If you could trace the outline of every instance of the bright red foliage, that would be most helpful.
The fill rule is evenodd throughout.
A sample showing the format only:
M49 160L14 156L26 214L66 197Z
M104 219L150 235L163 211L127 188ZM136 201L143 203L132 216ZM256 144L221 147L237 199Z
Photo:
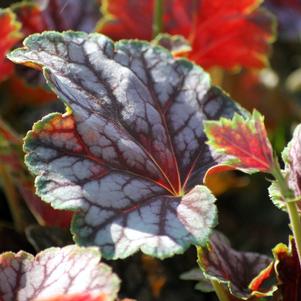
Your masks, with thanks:
M222 118L220 121L207 121L205 124L205 131L209 140L209 144L215 151L228 155L227 161L221 163L240 169L251 172L257 171L268 172L270 171L273 165L273 157L272 148L268 139L264 124L262 115L255 110L250 118L246 119L239 115L235 115L232 120Z
M20 24L15 20L15 16L10 10L4 9L0 9L0 34L1 38L0 43L0 81L4 80L12 73L13 69L13 64L7 60L5 56L10 50L21 38L21 33L19 32Z
M172 34L181 34L192 44L192 50L188 57L207 69L215 66L219 66L226 69L230 69L240 66L255 68L263 68L266 63L266 57L273 34L273 19L270 14L258 7L261 1L255 0L228 1L212 0L196 1L192 0L165 0L164 26L163 31ZM152 36L152 24L154 1L144 0L137 2L126 0L105 1L104 8L107 14L99 30L114 39L135 38L150 40Z

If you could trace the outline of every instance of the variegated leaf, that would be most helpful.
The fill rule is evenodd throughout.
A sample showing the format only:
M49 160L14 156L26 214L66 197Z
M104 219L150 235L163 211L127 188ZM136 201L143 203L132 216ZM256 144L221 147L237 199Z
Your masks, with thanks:
M35 257L23 251L16 253L8 252L0 255L0 301L26 301L61 300L93 300L111 301L115 299L119 288L119 279L106 264L99 263L100 258L100 254L96 248L81 248L77 246L71 245L61 249L59 248L50 248L40 253ZM78 296L85 296L86 299L75 298Z
M287 179L289 188L293 191L296 200L301 198L301 166L300 162L301 158L301 125L298 125L295 129L291 140L283 151L282 156L285 166L283 173ZM269 186L269 193L272 200L277 207L285 211L287 210L286 202L281 193L276 180ZM301 200L297 200L298 211L301 212Z
M272 147L268 139L262 116L258 111L254 110L252 115L245 118L237 114L236 113L232 120L222 118L218 121L205 121L204 125L206 134L208 138L208 143L215 152L226 155L224 159L220 161L220 164L241 170L248 173L258 172L258 171L270 173L274 165L273 154ZM214 173L214 169L210 172Z
M185 60L176 60L164 49L144 42L122 41L115 44L103 35L68 32L62 34L50 32L40 35L34 35L25 41L25 48L17 50L9 55L12 60L18 63L42 66L47 80L54 90L72 110L72 114L51 114L36 124L26 138L25 149L27 153L26 162L33 173L37 175L37 193L47 202L60 209L72 209L78 211L73 223L72 230L78 243L86 245L97 245L101 247L103 255L108 258L125 258L140 249L145 253L162 258L184 252L191 243L203 244L216 221L215 198L205 186L194 186L201 183L205 171L215 163L206 145L202 124L204 119L216 119L222 116L232 116L235 111L240 111L233 102L217 88L211 86L209 76L200 68Z
M209 241L206 247L198 247L198 262L204 273L207 279L217 281L226 287L229 293L240 300L249 300L256 296L272 295L274 289L273 284L265 288L265 279L269 277L259 279L258 274L262 272L263 269L268 271L271 275L271 266L272 260L267 256L251 252L239 252L231 248L228 240L220 232L214 232L211 236ZM249 286L255 277L257 281L257 285Z

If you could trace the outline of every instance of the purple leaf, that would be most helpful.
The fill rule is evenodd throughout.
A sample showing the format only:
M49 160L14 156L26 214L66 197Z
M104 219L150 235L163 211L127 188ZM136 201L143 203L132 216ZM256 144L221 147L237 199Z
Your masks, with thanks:
M295 197L300 199L301 195L301 164L300 166L301 158L301 125L299 125L295 128L292 139L282 153L282 157L285 164L285 169L284 167L283 173L287 179L289 188L293 191ZM274 181L269 188L269 193L272 200L277 207L285 211L287 210L286 201L282 196L279 188L276 181ZM301 199L297 203L299 212L301 212Z
M46 77L53 89L68 105L72 114L50 114L36 124L26 138L25 149L27 153L26 162L32 172L38 176L36 180L37 192L44 200L59 209L72 209L78 211L73 222L72 230L78 243L85 245L99 245L106 258L125 258L140 249L145 253L162 258L183 252L192 244L204 244L216 220L215 198L205 186L194 186L200 184L207 169L216 163L207 146L202 124L205 119L216 119L222 116L231 116L239 108L217 88L211 86L209 76L200 68L185 60L176 60L165 50L145 42L131 41L122 41L115 44L103 35L68 32L62 34L50 32L39 35L34 35L26 40L25 47L10 54L12 60L19 63L42 66Z
M207 247L198 247L198 262L206 277L211 280L216 280L220 283L226 285L232 295L245 300L250 298L258 292L252 292L249 286L253 279L265 268L273 261L270 258L264 255L248 252L239 252L231 248L228 240L220 232L214 232L210 239ZM273 288L269 287L264 289L267 293L272 292Z
M13 8L19 20L22 24L22 30L26 36L31 34L48 30L56 30L60 31L67 30L79 30L87 32L93 32L97 24L101 17L100 4L101 6L101 0L89 0L85 1L79 0L34 0L30 2L22 2L14 5Z
M280 39L286 41L300 41L301 27L301 4L300 0L266 0L264 4L270 11L274 13L277 19L278 23L278 30Z
M99 262L100 258L100 254L96 248L81 248L77 246L71 245L61 249L59 248L50 248L40 253L35 257L30 254L23 251L16 253L8 252L0 255L0 300L7 301L19 301L44 300L61 296L66 297L88 292L90 296L106 297L100 300L108 301L115 300L119 286L119 280L117 276L113 274L108 266Z

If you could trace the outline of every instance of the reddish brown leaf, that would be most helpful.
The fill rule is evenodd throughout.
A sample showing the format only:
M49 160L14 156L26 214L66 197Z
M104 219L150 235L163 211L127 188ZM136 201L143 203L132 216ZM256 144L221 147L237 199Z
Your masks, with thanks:
M259 293L257 291L261 291L264 281L262 281L253 289L257 288L255 293L249 285L256 276L265 268L270 265L271 259L264 255L248 252L239 252L231 248L231 247L227 239L220 232L214 232L210 238L209 242L206 247L198 247L198 262L208 280L214 280L225 286L234 297L246 300ZM264 290L267 294L272 290L271 286Z
M236 114L232 120L223 118L218 121L206 121L204 125L208 139L208 143L216 153L227 154L227 161L219 162L223 165L227 165L250 173L258 171L269 172L273 165L273 157L272 148L268 139L267 136L263 121L263 116L258 112L254 110L253 114L246 119L240 115Z
M282 296L282 301L297 301L301 300L301 270L296 248L293 238L291 236L289 244L289 247L281 243L276 246L273 250L273 253L276 261L275 264L275 269L277 274L279 291Z

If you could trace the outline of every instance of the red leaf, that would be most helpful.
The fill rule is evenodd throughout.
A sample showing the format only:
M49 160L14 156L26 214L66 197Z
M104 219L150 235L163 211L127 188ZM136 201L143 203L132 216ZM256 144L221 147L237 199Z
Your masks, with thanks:
M236 114L232 120L223 118L218 121L206 121L204 126L209 141L208 142L212 149L218 153L226 154L228 157L226 161L220 162L223 165L228 165L246 172L254 172L256 171L269 172L273 165L273 157L272 148L268 139L267 136L263 121L263 116L255 110L252 115L245 119L240 115Z
M272 40L274 33L273 18L266 11L259 9L260 1L254 0L233 1L211 0L196 1L192 0L165 0L164 25L163 31L172 34L181 34L192 44L192 50L188 57L207 69L216 65L226 69L230 69L240 66L255 68L261 68L266 65L266 56L269 49L269 44ZM150 40L152 36L152 25L154 1L144 0L137 2L125 0L104 1L105 20L101 23L100 31L116 40L124 38L136 38Z
M6 55L9 51L21 38L21 34L19 31L20 27L20 23L16 22L15 16L10 9L0 9L0 34L1 38L0 45L0 81L4 80L12 73L13 69L13 64L5 58Z
M225 1L223 0L208 0L202 2L199 8L199 13L196 14L195 23L191 31L193 38L190 39L193 51L190 55L190 59L194 60L207 69L214 66L219 66L229 70L239 66L250 68L262 68L267 64L266 55L269 49L269 42L271 42L274 34L272 17L265 11L258 8L260 1L256 0Z

